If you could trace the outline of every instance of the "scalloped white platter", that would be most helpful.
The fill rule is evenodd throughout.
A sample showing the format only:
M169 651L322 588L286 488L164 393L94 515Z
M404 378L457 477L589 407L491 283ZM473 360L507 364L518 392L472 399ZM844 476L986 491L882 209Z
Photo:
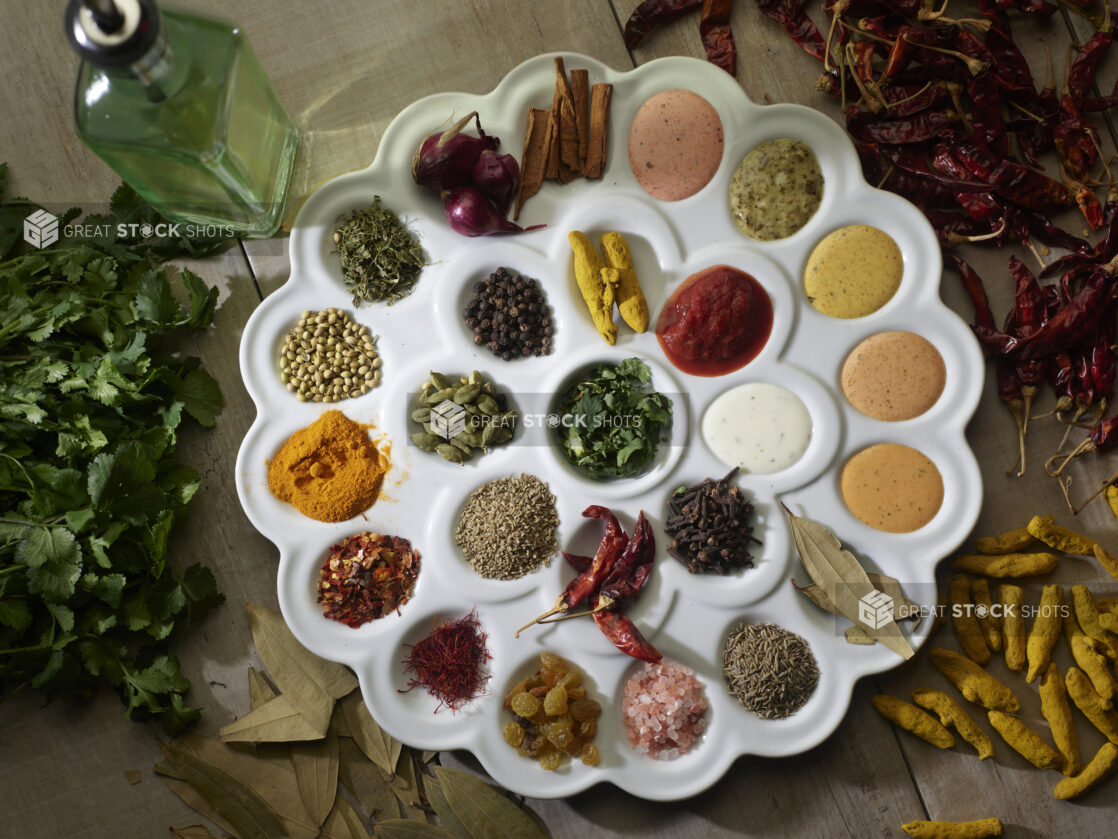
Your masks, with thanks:
M607 163L603 179L546 184L525 206L519 223L547 227L520 235L466 238L450 230L438 197L419 188L409 175L412 156L424 136L475 109L486 132L501 138L500 152L520 156L529 107L550 107L554 82L554 55L540 55L518 66L488 95L441 93L406 107L386 130L372 165L323 184L300 209L290 239L291 278L260 305L246 326L240 348L241 374L259 412L239 451L235 477L240 500L253 525L279 547L278 592L282 613L297 638L312 652L353 668L372 714L392 736L419 749L469 749L498 783L527 797L562 797L606 781L648 800L689 798L716 782L740 755L785 756L809 750L841 724L857 679L895 667L901 659L885 647L847 644L839 622L796 593L788 579L806 582L778 502L831 528L870 568L899 578L912 598L929 609L935 604L934 566L966 537L978 516L982 492L979 470L963 434L983 386L981 354L968 328L937 297L942 263L932 228L912 204L865 184L854 149L838 125L808 108L790 105L757 106L725 72L693 58L666 58L620 73L592 58L566 53L566 67L588 69L590 81L614 84ZM625 735L619 706L624 682L640 663L616 651L588 619L535 627L514 640L513 631L550 607L573 573L560 558L516 581L486 580L475 574L454 544L453 531L467 494L485 482L526 472L540 477L557 497L560 547L593 554L602 526L579 515L591 503L612 507L629 533L640 509L649 516L657 538L657 560L648 586L628 613L663 655L694 670L709 700L705 734L690 752L673 760L654 760L632 749ZM651 471L638 479L603 482L580 477L553 447L514 440L460 467L414 447L408 437L414 397L429 370L464 375L477 368L509 394L554 394L571 375L594 362L640 356L653 370L653 387L673 397L674 426ZM622 324L616 347L608 347L595 331L575 283L567 233L576 228L592 238L614 229L627 236L654 321L673 288L702 268L724 263L752 274L770 295L775 313L771 337L754 361L728 375L696 378L670 365L651 331L637 335ZM727 473L699 435L702 412L719 393L745 382L774 382L795 391L811 414L812 436L804 457L782 473L739 476L738 483L755 506L756 566L726 577L693 575L667 553L663 523L671 490ZM391 466L380 500L361 516L335 525L310 520L268 492L267 464L290 434L314 421L328 406L374 428L373 437L391 443ZM502 698L510 684L535 669L541 651L556 651L582 670L603 710L596 741L601 757L598 767L569 760L550 773L504 744ZM633 114L652 94L677 87L695 91L712 104L722 121L725 154L711 183L690 198L667 204L642 191L629 167L626 139ZM363 396L329 405L299 402L279 381L279 347L303 311L339 306L378 336L384 383ZM404 536L423 556L413 596L398 612L355 629L324 619L315 595L319 569L329 546L362 529ZM805 227L784 240L757 242L738 232L728 210L728 182L741 157L764 140L798 138L814 150L826 182L821 206ZM946 363L946 389L933 407L915 419L885 424L860 414L843 397L838 380L843 359L864 337L893 328L918 332L934 344ZM877 226L898 242L905 263L899 291L883 308L865 318L838 321L813 310L802 292L802 273L810 250L828 231L857 222ZM724 638L740 622L772 621L806 638L822 671L817 689L801 710L784 720L760 720L728 693L720 668ZM849 456L879 441L912 444L932 460L943 477L944 501L934 519L917 531L897 535L872 529L849 512L840 495L838 474ZM375 195L410 222L431 260L411 295L395 304L351 305L331 236L338 216L370 205ZM556 326L552 355L505 362L475 344L461 314L474 284L501 265L540 281ZM426 636L440 618L463 616L476 606L492 656L487 694L452 713L421 689L403 693L405 645ZM909 639L915 648L925 640L930 620Z

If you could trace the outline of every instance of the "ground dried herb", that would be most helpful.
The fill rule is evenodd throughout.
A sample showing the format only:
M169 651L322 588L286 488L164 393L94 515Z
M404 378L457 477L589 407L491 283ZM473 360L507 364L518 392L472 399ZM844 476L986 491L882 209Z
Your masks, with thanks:
M398 215L382 205L379 196L374 196L374 202L369 208L352 212L340 218L333 237L340 258L346 288L352 293L354 306L364 302L386 302L390 304L408 295L413 291L422 269L429 261L416 235Z
M707 479L696 485L676 489L669 501L665 530L672 539L667 552L686 566L691 573L712 573L725 575L742 568L751 568L754 564L749 548L762 542L752 535L753 528L750 522L754 507L743 496L738 486L729 485L739 470L735 468L720 480Z
M518 477L503 478L488 482L473 492L468 499L456 526L455 541L477 574L488 579L513 579L521 577L548 563L557 550L556 529L559 523L555 498L545 482L532 475L523 474Z
M408 653L403 663L409 678L408 686L399 692L408 692L417 687L425 687L428 694L440 700L436 712L444 706L456 711L484 692L485 686L492 675L483 670L485 662L492 658L486 646L487 635L483 631L475 609L461 619L449 619L435 626L433 633L413 645L406 645Z

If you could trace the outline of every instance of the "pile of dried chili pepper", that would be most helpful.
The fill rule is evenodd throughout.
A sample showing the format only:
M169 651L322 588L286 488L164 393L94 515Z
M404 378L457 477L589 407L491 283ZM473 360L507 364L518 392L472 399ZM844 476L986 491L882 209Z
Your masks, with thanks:
M1045 0L978 0L979 19L950 18L946 0L824 0L824 11L830 23L825 39L805 11L805 0L757 0L761 11L778 22L807 53L824 63L817 88L842 100L847 129L856 143L868 181L908 198L927 215L944 246L967 242L1032 242L1085 254L1089 243L1054 225L1048 215L1079 205L1093 231L1108 223L1115 207L1099 203L1091 170L1099 161L1099 133L1084 116L1118 104L1118 90L1104 98L1093 95L1095 75L1113 40L1110 9L1094 20L1097 31L1074 55L1063 91L1058 94L1052 76L1039 88L1012 35L1010 9L1026 16L1048 17L1059 8ZM1061 162L1061 181L1045 175L1038 157L1052 150Z
M321 569L318 585L318 602L323 603L323 616L355 628L395 611L410 599L419 569L420 555L407 539L366 531L346 538L331 547Z
M591 615L602 632L621 651L635 658L656 663L663 657L642 635L636 625L624 610L641 592L651 572L655 553L655 540L651 526L642 511L638 515L631 539L626 535L616 517L609 509L599 505L592 505L582 512L584 517L606 521L606 529L595 555L591 557L562 553L577 574L558 597L555 606L517 631L516 635L534 624L575 617ZM571 611L586 603L588 610L576 614Z

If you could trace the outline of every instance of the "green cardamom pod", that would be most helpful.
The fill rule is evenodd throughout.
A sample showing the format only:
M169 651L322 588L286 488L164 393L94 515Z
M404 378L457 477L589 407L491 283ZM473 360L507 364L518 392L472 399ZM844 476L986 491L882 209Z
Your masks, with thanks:
M423 399L424 404L429 407L433 407L443 402L452 398L455 394L457 389L453 387L447 387L442 389L432 392Z
M491 442L495 444L506 442L512 438L513 433L511 429L506 427L501 426L496 428L491 438Z
M476 370L472 370L468 378L468 384L482 384L484 380L480 372Z
M424 451L431 452L435 452L437 448L444 440L437 435L423 432L417 432L410 435L410 438L417 447Z
M471 453L471 446L461 439L461 434L450 440L450 443L464 453L468 457Z
M482 392L477 398L475 403L478 409L488 415L500 414L500 409L498 404L494 398L490 394Z
M453 395L453 401L457 404L462 405L473 401L481 392L481 384L475 383L465 385L459 388Z
M465 458L461 449L449 443L445 443L437 446L434 450L446 460L453 463L460 464L464 463Z
M444 389L451 386L450 380L445 376L432 370L429 375L429 379L435 389Z
M412 412L410 416L413 421L421 424L426 423L430 420L431 414L431 409L424 407L425 408L420 408Z
M493 423L487 423L484 428L481 435L481 447L487 450L488 445L492 442L494 434L497 428L497 425Z

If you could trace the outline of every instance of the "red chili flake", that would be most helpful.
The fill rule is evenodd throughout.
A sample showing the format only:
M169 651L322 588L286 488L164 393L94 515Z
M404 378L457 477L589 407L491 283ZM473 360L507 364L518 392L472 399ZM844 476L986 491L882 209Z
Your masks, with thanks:
M331 547L322 567L318 588L318 602L322 603L324 616L355 628L396 610L410 599L419 569L420 556L407 539L365 531L349 537Z
M483 632L475 609L461 619L450 619L436 625L432 634L413 645L406 645L409 653L404 661L405 673L410 675L408 686L398 692L407 692L416 687L425 687L428 694L440 700L435 712L445 706L456 712L475 697L483 694L485 685L492 676L483 670L484 662L493 659L486 646L487 634Z

